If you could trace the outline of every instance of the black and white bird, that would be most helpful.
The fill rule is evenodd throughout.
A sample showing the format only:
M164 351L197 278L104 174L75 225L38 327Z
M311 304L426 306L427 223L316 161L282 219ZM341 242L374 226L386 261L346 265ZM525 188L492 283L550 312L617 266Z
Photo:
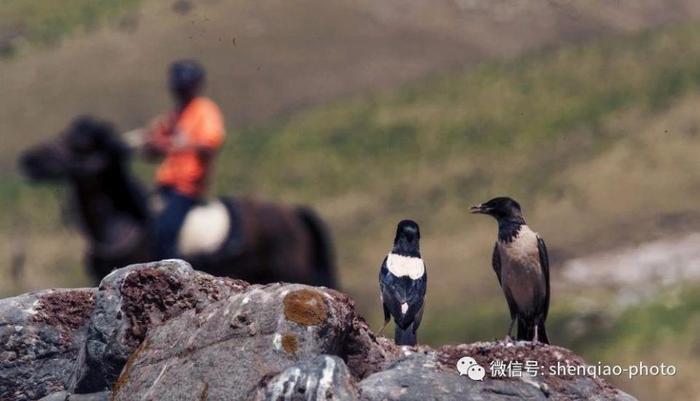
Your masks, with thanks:
M549 344L545 326L550 300L549 264L546 246L543 239L528 227L524 219L520 205L513 199L506 197L499 197L472 207L470 212L490 215L498 221L498 237L492 254L492 265L503 291L509 307L511 318L507 338L510 339L514 323L518 322L517 339Z
M413 220L401 220L398 225L393 247L391 251L384 260L379 273L380 295L383 304L384 318L384 324L379 332L383 330L389 322L390 316L393 316L396 325L395 332L395 344L400 345L417 345L417 330L421 322L427 285L427 277L425 265L421 257L419 245L420 235L419 226Z

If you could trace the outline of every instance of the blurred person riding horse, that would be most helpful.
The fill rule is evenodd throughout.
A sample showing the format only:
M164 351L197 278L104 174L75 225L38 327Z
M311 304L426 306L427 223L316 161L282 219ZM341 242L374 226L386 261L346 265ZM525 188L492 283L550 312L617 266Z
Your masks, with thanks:
M177 236L187 214L195 204L205 196L209 177L215 156L225 137L224 121L219 107L211 100L201 96L205 79L205 71L197 62L188 60L174 62L170 67L168 85L175 104L175 109L155 121L149 130L144 148L146 156L162 160L156 174L157 191L164 205L156 220L157 256L160 260L179 256L176 247Z
M138 129L120 136L109 122L90 116L78 116L57 137L24 151L19 160L21 172L33 181L60 182L69 187L79 226L88 246L85 254L86 266L98 281L112 270L130 264L175 257L185 259L196 268L213 274L230 276L254 283L291 282L336 287L335 258L329 230L321 218L310 207L279 204L243 197L227 197L205 200L207 184L217 152L224 140L224 122L219 108L210 100L201 96L205 78L204 69L195 61L180 61L170 65L169 86L175 102L174 110L157 119L148 129ZM147 193L131 173L129 166L131 151L140 147L149 158L162 160L156 174L157 193L162 200L162 208L151 208Z

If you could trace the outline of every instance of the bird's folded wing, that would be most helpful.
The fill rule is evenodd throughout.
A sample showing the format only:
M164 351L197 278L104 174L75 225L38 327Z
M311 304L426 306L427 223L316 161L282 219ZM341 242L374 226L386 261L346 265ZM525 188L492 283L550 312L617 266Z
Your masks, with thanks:
M537 238L538 244L538 248L540 264L542 271L544 275L546 286L546 292L544 310L544 316L546 317L548 313L549 306L550 300L550 288L549 267L549 263L547 249L544 241L538 234Z
M411 280L405 277L397 278L390 275L385 275L380 281L380 286L384 303L400 326L406 327L412 323L423 306L426 289L427 279L426 274L416 280ZM407 303L407 309L402 314L402 305Z
M498 243L495 243L492 256L492 267L496 274L498 279L499 285L502 285L501 280L501 267L500 256L498 248Z

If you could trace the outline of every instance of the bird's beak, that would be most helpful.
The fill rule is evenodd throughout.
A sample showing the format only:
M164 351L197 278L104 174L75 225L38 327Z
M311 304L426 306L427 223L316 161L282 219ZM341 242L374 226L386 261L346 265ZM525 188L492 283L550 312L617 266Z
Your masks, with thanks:
M479 204L473 206L469 208L470 213L475 214L483 214L487 213L487 208L482 205L483 204Z

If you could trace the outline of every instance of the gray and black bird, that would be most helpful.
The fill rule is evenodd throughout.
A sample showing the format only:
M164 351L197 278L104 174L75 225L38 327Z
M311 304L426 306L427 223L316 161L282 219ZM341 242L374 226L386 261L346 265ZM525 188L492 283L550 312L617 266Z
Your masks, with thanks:
M511 321L508 331L508 339L510 339L514 323L518 322L517 339L549 344L545 326L550 300L549 264L547 251L544 240L527 226L520 205L513 199L506 197L498 197L481 204L471 207L470 212L489 215L498 221L498 237L492 254L492 265L504 293L510 311Z
M381 332L388 323L391 315L396 323L395 333L395 344L400 345L417 345L417 330L421 322L427 285L427 277L425 265L421 257L419 245L420 233L418 224L411 220L401 220L398 225L393 247L382 263L379 275L380 295L383 304L384 318L384 325L380 331Z

